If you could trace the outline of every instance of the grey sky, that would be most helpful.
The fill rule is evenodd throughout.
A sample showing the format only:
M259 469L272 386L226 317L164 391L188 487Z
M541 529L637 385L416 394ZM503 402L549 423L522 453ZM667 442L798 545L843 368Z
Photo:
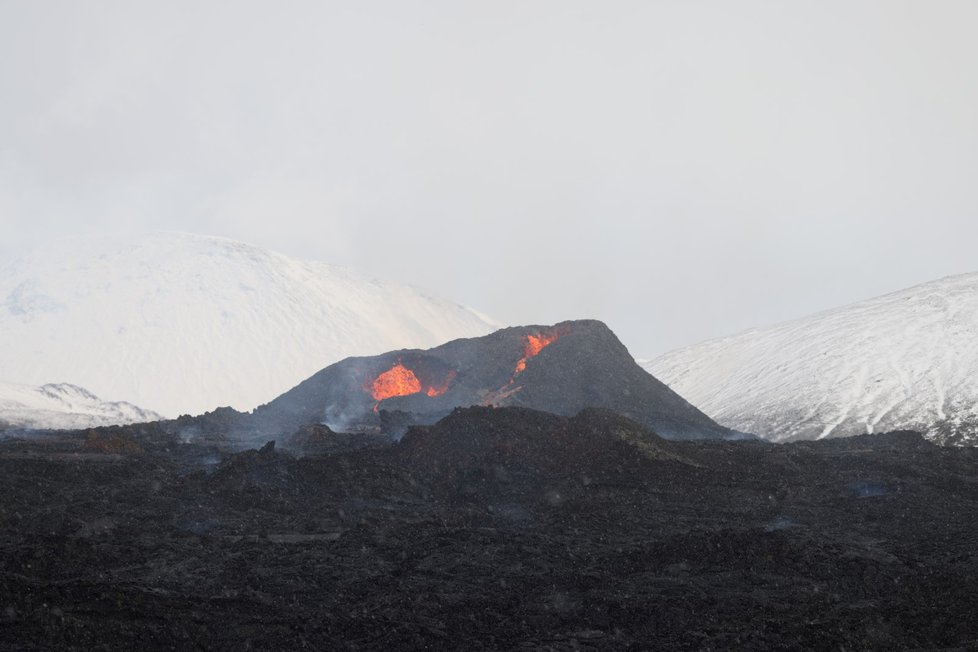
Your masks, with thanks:
M233 237L297 256L353 266L378 277L411 282L515 324L594 316L610 323L636 356L650 356L694 341L796 316L949 274L978 270L978 4L971 0L578 2L133 2L0 0L0 256L8 256L54 234L127 229L176 229Z

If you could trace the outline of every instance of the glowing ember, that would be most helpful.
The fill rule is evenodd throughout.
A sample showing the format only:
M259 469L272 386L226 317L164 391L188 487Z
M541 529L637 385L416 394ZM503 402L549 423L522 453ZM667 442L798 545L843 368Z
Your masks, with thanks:
M373 408L376 413L379 409L379 402L389 398L423 393L430 397L441 396L447 392L456 375L455 370L449 370L442 382L436 383L422 382L411 368L404 366L400 361L388 370L378 375L373 381L368 381L363 388L377 401Z
M379 375L369 387L371 394L375 400L380 401L391 397L415 394L421 391L421 383L411 370L398 363L389 370Z
M553 333L546 333L535 336L531 335L526 336L525 340L523 357L518 362L514 372L514 376L525 370L527 361L541 352L543 348L549 345L558 339L558 335Z

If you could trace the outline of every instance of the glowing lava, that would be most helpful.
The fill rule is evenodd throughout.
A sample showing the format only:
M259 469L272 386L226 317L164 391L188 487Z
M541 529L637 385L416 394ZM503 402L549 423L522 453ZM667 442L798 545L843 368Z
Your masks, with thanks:
M558 339L558 335L554 333L543 333L538 335L529 335L525 337L523 357L517 363L514 373L514 377L525 370L527 361L541 352L543 348L549 345Z
M441 396L447 392L456 375L454 368L448 372L443 380L439 382L422 382L412 369L404 366L400 361L388 370L380 374L372 381L368 381L364 386L364 390L368 392L377 402L374 406L374 412L378 411L380 401L393 397L413 395L422 392L430 397Z
M421 384L414 372L398 363L389 370L380 374L369 387L371 394L375 400L380 401L391 397L415 394L421 391Z

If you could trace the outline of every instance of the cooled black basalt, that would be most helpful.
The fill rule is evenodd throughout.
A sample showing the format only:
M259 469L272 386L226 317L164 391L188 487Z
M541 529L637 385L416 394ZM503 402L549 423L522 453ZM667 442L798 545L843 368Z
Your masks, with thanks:
M911 432L782 445L750 441L669 441L607 409L563 416L516 408L473 408L454 411L435 425L412 427L398 443L299 457L274 445L217 457L214 446L162 441L166 436L146 427L0 440L0 649L548 649L811 650L976 649L978 632L972 609L978 598L978 450L935 447ZM306 435L330 440L323 430Z

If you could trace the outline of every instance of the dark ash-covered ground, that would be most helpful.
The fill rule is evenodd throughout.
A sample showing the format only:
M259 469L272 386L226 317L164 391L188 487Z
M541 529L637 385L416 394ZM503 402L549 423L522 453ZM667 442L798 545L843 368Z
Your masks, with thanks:
M977 649L978 450L935 447L910 432L777 446L754 442L668 442L609 412L589 411L570 419L522 409L473 408L457 411L435 426L412 429L400 443L343 452L344 442L318 447L331 453L296 458L271 447L227 456L215 445L178 444L145 425L0 443L0 649L346 649L430 648L437 649Z

